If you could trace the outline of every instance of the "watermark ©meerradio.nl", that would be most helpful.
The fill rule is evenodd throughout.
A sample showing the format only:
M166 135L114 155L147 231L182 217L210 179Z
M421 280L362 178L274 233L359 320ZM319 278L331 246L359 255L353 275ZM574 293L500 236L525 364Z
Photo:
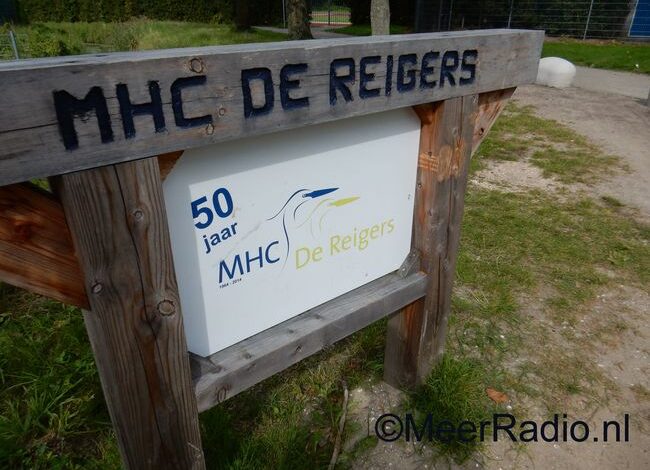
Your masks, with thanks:
M386 442L392 442L402 438L407 442L414 441L419 442L423 440L445 442L456 442L490 441L497 442L501 439L509 439L514 442L584 442L589 440L593 442L629 442L629 414L625 414L622 420L605 420L598 429L592 429L587 422L580 420L569 420L566 414L554 414L552 419L541 422L530 420L518 421L514 415L506 413L493 414L492 419L479 422L465 421L456 424L446 420L434 422L431 413L417 419L411 413L407 413L402 417L389 413L379 416L375 424L375 432L378 438Z

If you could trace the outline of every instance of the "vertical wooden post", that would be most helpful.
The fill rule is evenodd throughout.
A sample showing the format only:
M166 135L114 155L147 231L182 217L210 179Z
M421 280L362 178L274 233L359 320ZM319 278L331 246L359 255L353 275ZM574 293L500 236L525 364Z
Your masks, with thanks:
M58 177L54 182L61 200L82 267L91 310L84 312L84 319L99 371L105 397L114 426L125 467L132 469L204 469L204 464L195 396L192 388L189 362L168 232L158 165L155 157L143 160L103 167Z
M386 344L384 379L390 384L400 387L411 387L422 382L443 352L450 306L452 285L457 254L469 163L471 154L474 123L478 101L477 94L414 107L422 121L413 225L412 247L420 253L420 269L429 276L426 296L404 308L389 320Z

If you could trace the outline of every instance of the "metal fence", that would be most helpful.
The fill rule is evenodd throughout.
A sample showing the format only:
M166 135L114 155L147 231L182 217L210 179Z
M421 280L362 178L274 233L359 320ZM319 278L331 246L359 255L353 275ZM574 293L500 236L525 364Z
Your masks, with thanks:
M12 60L21 58L26 56L24 43L27 41L20 41L18 35L13 30L5 31L0 30L0 60Z
M483 28L528 28L543 29L551 36L568 36L585 39L590 38L619 38L629 36L635 16L648 14L647 0L484 0L480 1L446 0L431 1L416 0L416 31L436 31Z
M336 26L341 25L346 25L350 24L350 9L343 0L311 0L311 23L314 25L332 25Z

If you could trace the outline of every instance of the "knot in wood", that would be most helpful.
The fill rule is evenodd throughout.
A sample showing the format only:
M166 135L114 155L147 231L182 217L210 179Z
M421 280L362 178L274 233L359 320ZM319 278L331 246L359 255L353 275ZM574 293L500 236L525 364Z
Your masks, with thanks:
M162 315L167 316L173 315L176 311L175 306L173 302L169 300L164 300L160 302L159 302L157 306L157 308L158 312Z
M136 209L133 213L133 215L134 219L138 221L142 220L144 216L144 212L142 210L138 209Z
M212 135L214 132L214 125L211 123L206 126L206 134L208 135Z
M221 117L226 116L224 115L228 112L227 111L224 107L220 107L218 111L218 115Z
M101 283L97 282L91 287L92 294L98 294L103 290L103 286Z
M31 238L33 232L31 223L19 221L14 224L14 233L17 238L21 240L27 240Z
M194 57L190 61L190 69L192 72L199 73L203 72L205 67L203 61L199 58Z

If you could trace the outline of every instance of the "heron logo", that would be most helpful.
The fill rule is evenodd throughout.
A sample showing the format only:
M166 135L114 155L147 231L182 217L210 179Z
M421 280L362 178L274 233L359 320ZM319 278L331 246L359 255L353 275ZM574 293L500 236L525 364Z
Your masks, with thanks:
M284 258L282 269L286 266L291 249L293 233L297 230L308 227L313 238L318 233L322 232L325 220L330 211L345 206L358 200L358 196L339 198L333 197L339 188L331 187L318 189L299 189L292 193L282 205L266 222L279 222L278 237L253 249L235 255L229 260L221 260L219 264L219 285L223 287L239 282L244 275L280 261Z
M317 230L320 232L323 228L323 222L330 210L352 203L360 198L357 196L337 199L333 197L324 197L339 190L339 188L324 188L315 190L301 189L296 191L289 197L280 210L267 221L281 218L283 233L286 245L285 262L289 259L289 253L291 248L291 244L289 232L293 229L299 229L308 224L313 238L315 235L314 222L317 217ZM304 213L308 213L306 217L300 218Z

